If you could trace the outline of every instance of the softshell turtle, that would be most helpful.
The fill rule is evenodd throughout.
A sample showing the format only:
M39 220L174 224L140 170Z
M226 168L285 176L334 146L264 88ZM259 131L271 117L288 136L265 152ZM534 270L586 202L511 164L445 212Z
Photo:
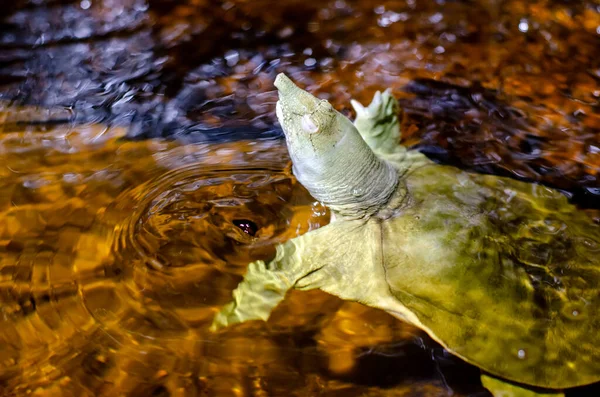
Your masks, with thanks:
M333 215L331 224L279 245L274 259L269 262L257 261L250 264L244 279L233 293L234 301L222 308L213 321L213 329L248 320L265 319L290 289L320 289L341 298L379 308L422 329L452 353L482 369L482 384L496 396L562 396L564 389L600 381L600 229L584 212L578 210L559 192L543 186L496 176L470 173L454 167L436 164L420 153L401 147L397 102L388 91L376 94L368 108L352 100L357 116L354 124L329 104L300 89L282 73L274 81L280 96L276 107L293 165L293 173L315 198L329 207Z

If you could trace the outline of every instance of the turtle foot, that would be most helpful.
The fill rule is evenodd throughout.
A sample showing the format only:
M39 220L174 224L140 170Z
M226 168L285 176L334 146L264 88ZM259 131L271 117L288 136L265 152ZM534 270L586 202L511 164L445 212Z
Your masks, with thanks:
M357 114L354 124L365 141L375 151L379 151L383 153L390 153L396 150L398 147L400 136L399 120L397 116L399 109L397 101L392 95L389 89L382 93L377 91L370 105L365 107L356 100L352 100L351 103Z
M291 286L286 278L278 272L269 270L264 261L260 260L249 264L247 272L244 279L233 292L233 301L223 307L216 315L210 328L211 331L216 331L221 328L234 324L252 320L267 320L271 312L284 297L287 291Z

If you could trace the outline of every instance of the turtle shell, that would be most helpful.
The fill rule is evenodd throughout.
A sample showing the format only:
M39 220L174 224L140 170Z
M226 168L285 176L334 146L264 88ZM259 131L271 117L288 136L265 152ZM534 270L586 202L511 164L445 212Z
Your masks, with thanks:
M452 167L431 164L414 169L404 180L408 200L397 216L382 224L383 251L387 282L393 295L419 319L421 327L451 352L492 374L513 381L546 388L568 388L600 381L600 228L587 214L571 205L563 194L546 187L490 175L471 174Z

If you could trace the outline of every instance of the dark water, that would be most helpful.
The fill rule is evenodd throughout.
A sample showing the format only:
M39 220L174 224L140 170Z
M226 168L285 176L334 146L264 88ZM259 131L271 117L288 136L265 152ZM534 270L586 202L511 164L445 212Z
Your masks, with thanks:
M275 244L328 223L328 214L292 178L273 107L277 97L271 82L282 71L350 116L350 97L366 103L375 91L391 86L403 109L403 140L437 160L481 172L508 175L561 188L584 210L600 221L600 7L592 1L268 1L18 0L4 3L0 19L0 347L0 395L275 395L412 396L487 395L480 385L477 370L453 358L419 332L378 311L343 302L319 292L293 293L267 323L251 323L213 336L206 331L217 308L226 302L250 260L270 257Z
M588 203L598 197L599 132L600 62L597 53L600 43L598 5L591 1L348 1L157 1L132 0L30 1L10 1L0 31L0 98L20 104L68 107L74 120L127 124L129 137L185 136L193 140L219 140L245 137L255 139L280 135L272 110L275 99L272 83L275 74L284 70L302 84L329 99L338 107L348 108L350 96L365 101L376 89L391 86L402 99L405 131L427 154L470 167L551 183L562 188L574 190Z

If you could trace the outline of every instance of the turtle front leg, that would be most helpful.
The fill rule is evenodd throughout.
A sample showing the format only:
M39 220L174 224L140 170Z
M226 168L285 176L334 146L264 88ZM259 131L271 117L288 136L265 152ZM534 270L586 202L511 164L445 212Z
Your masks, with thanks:
M530 389L525 386L520 386L486 374L481 374L481 380L484 387L491 392L494 397L565 397L564 392L556 390Z
M223 307L215 317L211 326L211 331L234 324L257 319L267 320L271 312L285 296L292 285L284 272L276 271L270 271L273 267L273 261L268 264L261 260L249 264L247 272L243 280L233 292L233 301Z
M212 331L234 324L250 320L267 320L271 312L285 296L289 289L294 288L305 290L326 287L336 288L341 280L336 276L339 272L338 266L356 268L353 261L368 260L365 255L370 255L370 250L361 248L364 241L368 239L362 231L363 220L336 222L288 241L278 246L275 258L266 264L262 261L256 261L251 263L243 280L233 293L233 301L223 307L215 317L211 326ZM353 279L350 271L341 278Z
M391 154L403 149L399 144L401 134L400 131L399 121L397 116L399 109L397 101L388 89L382 93L377 91L370 105L365 107L356 100L352 100L351 103L357 114L354 124L360 134L373 151L383 155L387 154Z
M234 324L252 320L267 320L271 312L284 298L288 290L294 287L296 282L306 274L311 272L314 265L306 251L318 252L326 248L326 240L327 231L332 228L332 224L290 240L278 246L275 258L267 263L261 260L250 263L244 279L233 292L233 301L223 307L215 317L211 326L212 331Z

